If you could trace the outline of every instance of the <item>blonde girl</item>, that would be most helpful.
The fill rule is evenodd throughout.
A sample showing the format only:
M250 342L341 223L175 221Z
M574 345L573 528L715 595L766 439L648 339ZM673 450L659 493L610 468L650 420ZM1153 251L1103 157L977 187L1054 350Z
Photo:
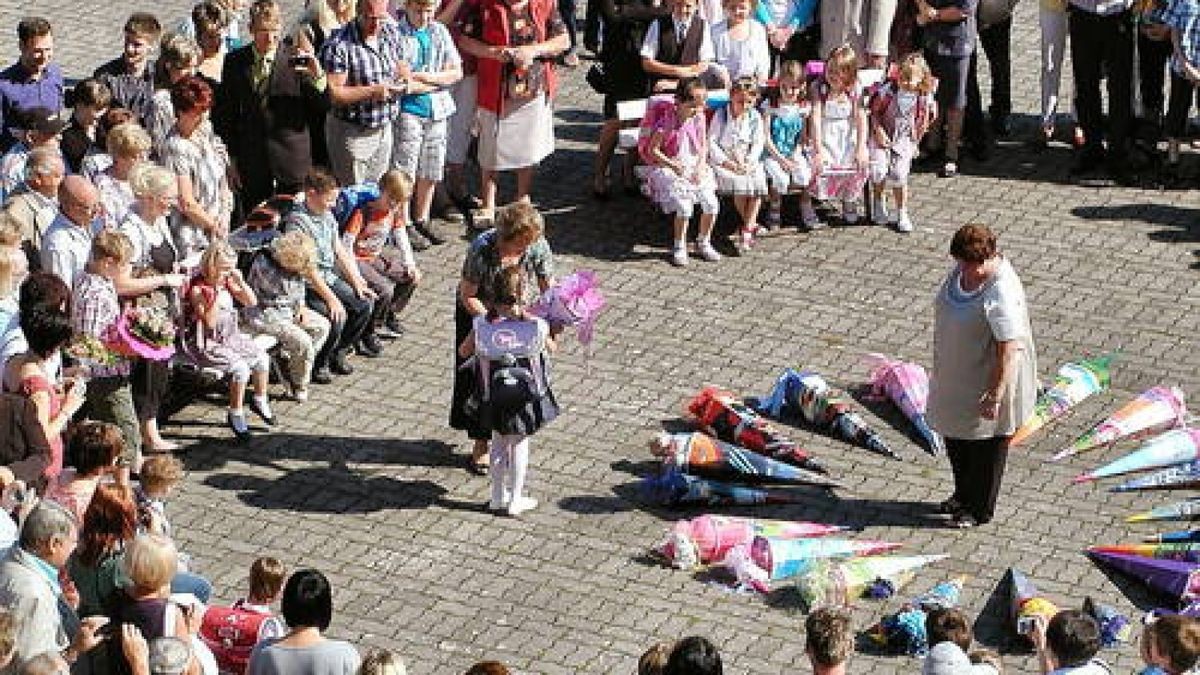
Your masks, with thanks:
M849 225L859 221L859 204L866 181L869 159L866 141L868 133L867 117L857 85L858 56L850 45L842 45L832 51L825 64L824 81L819 84L812 117L816 138L813 161L817 199L840 200L842 207L842 221Z
M818 221L809 190L813 174L809 158L812 135L810 120L811 108L807 100L807 90L803 64L797 61L785 61L780 67L774 99L764 110L768 129L764 167L770 182L770 202L766 222L769 227L778 227L781 222L782 196L796 189L801 190L800 209L802 222L805 227L813 227Z
M894 223L898 231L907 233L914 229L907 210L909 176L912 162L922 138L929 129L937 115L937 107L933 97L936 83L924 58L918 53L911 53L900 62L896 77L880 85L871 98L870 107L871 136L870 141L870 177L873 194L871 220L877 224ZM885 190L891 187L897 211L893 215L888 212Z
M755 77L739 77L731 88L729 105L715 113L709 136L709 160L716 178L718 194L730 196L742 222L739 231L739 246L742 251L748 250L752 245L762 198L767 192L766 175L761 161L766 139L765 123L754 105L759 91Z

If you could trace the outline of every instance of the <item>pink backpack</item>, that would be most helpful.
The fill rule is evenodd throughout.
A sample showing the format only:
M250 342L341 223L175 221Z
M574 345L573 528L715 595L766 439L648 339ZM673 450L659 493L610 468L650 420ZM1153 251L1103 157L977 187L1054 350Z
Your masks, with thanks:
M244 675L247 671L251 653L258 642L263 623L272 617L271 612L248 608L240 599L230 607L209 606L205 613L199 632L199 637L209 648L217 661L219 672L223 675Z

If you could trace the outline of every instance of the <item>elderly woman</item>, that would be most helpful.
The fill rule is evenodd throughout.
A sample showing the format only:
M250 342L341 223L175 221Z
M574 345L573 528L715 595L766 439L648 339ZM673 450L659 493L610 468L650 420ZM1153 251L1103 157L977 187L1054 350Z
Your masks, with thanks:
M648 87L646 75L642 67L640 52L647 28L653 21L669 15L670 11L665 3L654 0L601 0L600 13L603 21L604 36L598 58L604 69L607 90L604 94L603 108L604 120L597 146L593 178L593 195L598 199L606 199L609 195L608 177L610 161L617 145L621 123L617 114L618 103L644 98ZM622 174L624 186L629 194L639 194L632 173L632 152Z
M115 228L126 218L135 200L129 181L130 174L135 165L148 159L151 148L151 140L149 134L141 127L132 121L114 127L107 135L106 140L107 150L112 162L109 167L94 177L93 181L99 193L103 211L101 216L104 228Z
M269 639L259 643L251 654L247 674L252 675L290 675L296 673L356 673L361 659L352 644L338 640L330 640L323 635L332 621L332 590L326 577L319 571L312 569L302 569L291 575L284 586L281 602L281 611L289 630L282 638Z
M163 145L175 125L175 111L170 90L175 83L186 77L195 75L201 58L201 51L194 39L185 35L169 34L163 38L159 56L155 68L155 89L151 104L151 109L147 122L147 130L151 135L156 153L162 154Z
M114 281L117 292L124 299L138 305L156 307L172 312L178 307L176 291L185 281L184 275L174 273L179 259L167 220L178 196L177 180L172 172L153 164L141 163L129 175L129 183L135 202L115 229L127 236L133 248L132 264L124 268ZM157 420L167 387L170 367L167 361L153 361L142 358L134 361L131 376L134 405L142 435L142 448L145 453L168 452L178 449L177 445L162 438Z
M984 225L968 224L956 231L949 250L956 263L936 296L933 367L928 412L931 424L944 435L954 478L954 494L939 506L941 511L951 515L955 527L972 527L992 520L1006 461L1008 440L1032 411L1036 396L1036 357L1023 286L1009 261L998 252L995 235Z
M481 0L464 20L459 47L477 59L479 140L478 159L481 169L481 208L473 223L479 230L492 227L496 202L496 173L514 169L517 174L516 201L527 200L530 194L536 165L554 151L554 140L552 101L557 90L553 59L570 47L570 41L554 0Z
M185 266L193 266L212 238L222 238L227 234L234 200L227 179L229 160L223 144L207 127L208 112L214 102L211 86L197 76L188 76L176 82L171 89L171 99L176 118L173 130L165 142L160 162L176 174L178 181L178 202L172 227L179 258Z
M494 300L502 270L519 265L526 275L525 289L545 291L553 284L553 260L550 247L543 237L543 221L541 216L530 204L518 202L497 211L496 228L483 233L473 241L467 253L457 294L455 321L455 378L450 416L450 427L467 432L474 443L469 468L479 474L486 474L488 443L492 431L466 406L475 386L474 370L460 368L464 360L458 356L457 348L471 330L474 317L485 315Z
M299 401L307 400L316 355L329 337L332 325L328 319L305 304L306 279L313 279L318 273L316 263L317 253L313 239L303 232L291 231L275 239L266 252L256 256L247 275L247 282L257 297L259 303L242 311L247 328L254 333L271 335L276 338L287 363L287 379L292 389L293 398Z

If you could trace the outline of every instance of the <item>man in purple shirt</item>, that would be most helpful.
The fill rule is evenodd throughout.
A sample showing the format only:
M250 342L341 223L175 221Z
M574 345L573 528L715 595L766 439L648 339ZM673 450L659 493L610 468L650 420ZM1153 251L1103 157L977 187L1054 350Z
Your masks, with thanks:
M63 108L64 85L61 70L53 62L54 41L50 23L42 17L31 17L20 20L17 28L20 52L18 61L0 73L0 150L7 150L15 141L13 130L20 112L37 107L58 111Z

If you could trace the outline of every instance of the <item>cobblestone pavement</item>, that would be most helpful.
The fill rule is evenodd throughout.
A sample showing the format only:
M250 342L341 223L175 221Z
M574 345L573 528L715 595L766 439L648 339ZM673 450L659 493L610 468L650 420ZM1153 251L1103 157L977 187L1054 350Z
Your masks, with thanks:
M620 198L602 206L586 198L599 105L577 71L567 77L558 113L559 149L540 174L537 190L560 271L595 268L611 300L590 360L572 343L556 357L556 391L567 412L534 440L532 490L544 506L521 520L498 519L481 512L488 484L461 469L465 443L445 426L450 373L452 291L464 249L459 241L420 255L427 278L406 318L407 335L377 361L356 360L357 374L316 390L311 403L278 402L282 426L241 448L228 442L219 397L189 405L166 429L170 435L196 441L188 456L189 478L172 506L174 529L224 601L239 595L252 557L274 553L291 567L316 566L331 575L337 593L333 634L366 647L399 649L414 673L452 673L483 657L500 658L530 673L632 673L639 652L656 640L700 633L716 640L732 673L803 671L802 616L784 604L736 594L646 562L643 553L673 519L698 512L669 512L640 503L631 485L647 467L643 441L706 382L749 394L765 391L781 367L801 365L821 370L836 384L852 388L863 381L862 353L878 351L929 363L931 298L950 261L945 252L953 229L970 220L992 225L1027 286L1044 378L1068 357L1122 347L1111 392L1097 397L1012 457L996 523L974 531L950 531L925 514L947 491L949 468L911 443L897 414L876 410L867 417L908 460L891 462L806 430L790 430L850 486L837 499L814 493L801 505L754 510L759 515L865 525L865 537L908 542L908 551L951 555L919 576L915 591L951 574L971 574L964 597L982 643L1001 649L1011 670L1032 673L1035 660L1008 640L999 578L1007 566L1019 566L1060 605L1077 606L1089 594L1131 611L1154 603L1131 584L1109 577L1079 554L1086 544L1131 540L1153 529L1122 524L1122 516L1172 497L1110 494L1096 487L1068 487L1067 479L1102 454L1063 464L1043 463L1049 454L1115 405L1154 384L1175 381L1200 398L1200 228L1194 192L1074 187L1066 183L1066 145L1035 155L1021 143L1036 126L1036 3L1021 4L1015 33L1017 132L988 165L966 164L966 175L950 182L919 174L913 191L917 232L905 237L881 228L851 227L768 238L750 256L676 270L665 263L666 226L636 202ZM60 56L76 77L114 51L123 17L135 7L183 17L180 0L149 4L11 0L0 5L0 26L33 9L55 17ZM853 672L918 672L918 661L858 654ZM855 618L864 628L894 604L859 602ZM1135 648L1105 653L1121 673L1135 668ZM6 31L0 54L5 63L15 54L12 33Z

